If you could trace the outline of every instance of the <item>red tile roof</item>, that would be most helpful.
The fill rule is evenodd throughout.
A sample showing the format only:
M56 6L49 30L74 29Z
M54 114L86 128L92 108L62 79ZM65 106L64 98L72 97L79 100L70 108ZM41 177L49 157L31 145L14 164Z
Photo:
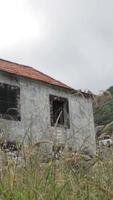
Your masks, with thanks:
M4 60L0 59L0 71L2 71L12 74L23 77L32 79L33 80L39 81L49 84L63 88L67 89L72 90L72 88L59 81L58 81L43 73L31 67L26 66L19 64Z

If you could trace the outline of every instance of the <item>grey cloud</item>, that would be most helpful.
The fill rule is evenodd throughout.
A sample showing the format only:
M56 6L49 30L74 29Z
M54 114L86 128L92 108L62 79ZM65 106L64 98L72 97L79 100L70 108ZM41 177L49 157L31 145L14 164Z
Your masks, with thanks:
M22 43L21 42L10 49L4 49L0 55L5 58L26 64L36 66L38 66L38 69L52 76L57 79L63 81L73 87L78 88L84 89L88 88L91 90L95 91L107 88L108 87L113 84L112 71L113 73L113 14L112 10L113 6L113 0L97 0L93 1L89 0L59 0L55 1L51 0L29 0L26 7L31 15L35 16L35 18L41 21L41 17L44 17L46 22L45 27L45 32L44 38L40 41L37 37L33 40Z

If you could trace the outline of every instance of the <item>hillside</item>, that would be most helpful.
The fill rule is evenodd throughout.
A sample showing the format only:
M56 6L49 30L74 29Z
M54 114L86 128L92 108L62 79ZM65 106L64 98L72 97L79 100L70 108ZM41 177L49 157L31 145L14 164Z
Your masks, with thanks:
M102 134L102 133L111 135L113 131L113 86L112 86L105 91L98 95L95 95L94 98L94 118L96 127L102 127L100 132L99 135Z
M111 122L112 120L113 122L113 95L110 91L109 89L105 91L98 95L95 95L94 98L94 114L95 124L98 125L105 125Z

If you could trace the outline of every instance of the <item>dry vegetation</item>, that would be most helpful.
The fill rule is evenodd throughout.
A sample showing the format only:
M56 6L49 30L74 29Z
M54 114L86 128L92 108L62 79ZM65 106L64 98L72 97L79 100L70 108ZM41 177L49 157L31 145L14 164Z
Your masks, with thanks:
M21 152L17 152L19 153L15 159L10 156L2 151L1 150L0 156L1 154L0 160L1 164L0 175L0 200L58 200L76 200L109 200L113 199L113 161L111 149L108 149L109 153L104 158L102 155L96 156L91 159L88 157L81 154L75 154L71 152L67 152L62 153L60 157L56 159L56 155L54 153L52 158L46 159L46 162L41 162L45 159L41 156L41 152L31 147L23 147Z

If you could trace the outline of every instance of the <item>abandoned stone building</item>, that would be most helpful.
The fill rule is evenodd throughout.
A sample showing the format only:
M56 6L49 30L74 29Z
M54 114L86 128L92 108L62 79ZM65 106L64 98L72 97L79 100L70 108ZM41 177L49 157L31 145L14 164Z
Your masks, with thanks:
M0 130L8 133L10 137L14 139L18 138L22 139L27 132L37 141L44 140L52 141L55 139L58 143L65 144L72 148L74 150L84 149L89 150L93 153L95 152L95 136L93 114L91 95L75 90L68 86L62 83L31 67L26 66L7 61L1 59L0 62Z

